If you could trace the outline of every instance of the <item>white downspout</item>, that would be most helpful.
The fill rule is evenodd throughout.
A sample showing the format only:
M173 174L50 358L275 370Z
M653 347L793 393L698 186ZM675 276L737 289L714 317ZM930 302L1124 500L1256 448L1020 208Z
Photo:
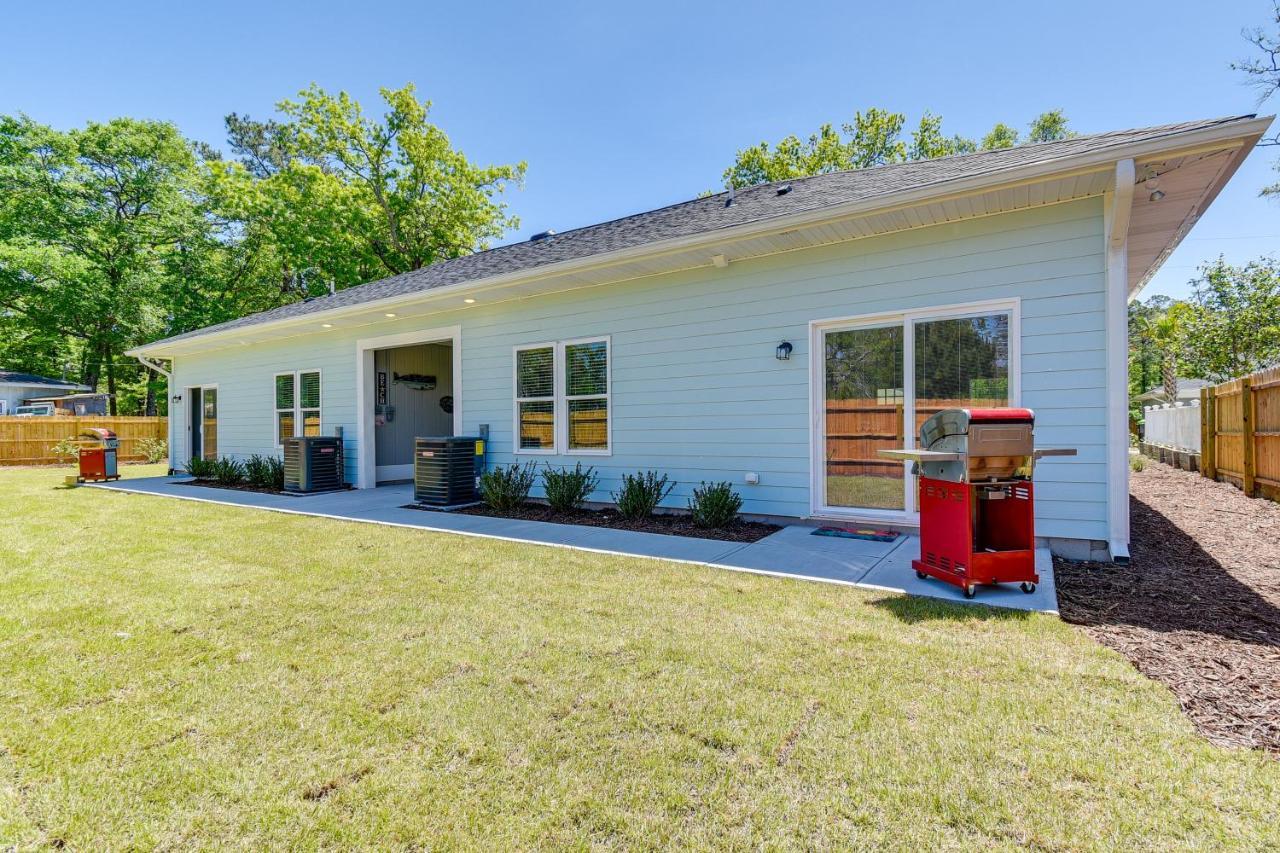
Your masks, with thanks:
M166 396L169 402L169 414L167 420L167 436L169 456L169 474L174 473L177 469L175 462L175 444L173 436L175 421L172 402L173 391L172 384L173 380L171 371L166 369L157 361L148 358L140 353L134 353L135 357L142 365L155 371L166 378Z
M1128 235L1136 178L1134 159L1125 159L1116 162L1114 189L1106 195L1105 221L1106 249L1105 299L1106 313L1106 412L1109 551L1114 561L1121 564L1129 562L1130 517L1129 510L1127 326L1128 278Z

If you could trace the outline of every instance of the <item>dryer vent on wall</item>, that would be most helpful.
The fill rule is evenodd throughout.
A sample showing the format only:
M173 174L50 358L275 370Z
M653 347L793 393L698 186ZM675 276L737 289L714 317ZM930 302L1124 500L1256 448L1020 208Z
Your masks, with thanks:
M284 488L286 492L305 493L343 489L343 457L342 438L334 436L306 436L302 437L289 437L284 440Z

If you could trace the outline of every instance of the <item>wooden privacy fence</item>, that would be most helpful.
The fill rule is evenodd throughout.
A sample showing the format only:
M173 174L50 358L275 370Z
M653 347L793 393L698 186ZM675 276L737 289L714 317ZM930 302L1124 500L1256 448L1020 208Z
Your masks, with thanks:
M827 399L825 406L826 457L827 475L903 476L903 464L878 457L877 450L902 448L905 438L904 405L900 403L882 403L869 399ZM994 407L1007 405L1005 401L990 399L918 399L915 406L915 423L911 435L916 435L920 426L931 416L944 409Z
M1232 482L1252 497L1260 495L1280 501L1280 365L1201 390L1201 472L1205 477Z
M93 427L107 428L115 432L119 440L118 459L122 461L143 461L144 457L137 444L146 438L167 440L168 426L166 417L83 416L15 417L0 417L0 465L32 465L49 464L65 461L52 453L51 447L64 438L76 439L86 429Z

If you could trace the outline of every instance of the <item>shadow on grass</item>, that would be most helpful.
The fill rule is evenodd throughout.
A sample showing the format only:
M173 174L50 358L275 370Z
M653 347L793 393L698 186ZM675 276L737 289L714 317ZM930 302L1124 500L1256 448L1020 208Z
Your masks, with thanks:
M1025 620L1034 612L979 604L962 604L915 596L905 595L877 599L869 602L873 606L887 611L903 622L909 624L931 621L963 622L999 620Z

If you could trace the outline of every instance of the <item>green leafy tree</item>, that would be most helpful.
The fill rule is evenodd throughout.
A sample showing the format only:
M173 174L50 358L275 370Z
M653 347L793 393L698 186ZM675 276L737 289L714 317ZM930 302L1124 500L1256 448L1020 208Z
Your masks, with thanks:
M1155 295L1146 300L1135 299L1128 305L1128 340L1129 344L1128 367L1130 407L1131 419L1139 423L1142 418L1142 404L1137 398L1153 388L1163 384L1163 355L1160 343L1156 336L1156 326L1174 301L1169 296Z
M1041 113L1031 124L1028 135L1028 142L1033 143L1040 142L1055 141L1069 138L1078 135L1068 129L1068 120L1061 108Z
M526 164L478 166L454 148L443 131L428 121L430 103L417 99L413 85L380 91L388 111L378 120L367 116L360 104L343 91L334 96L315 85L277 106L284 120L259 122L232 113L225 121L235 161L209 161L210 194L219 210L243 225L246 234L269 246L282 289L304 293L324 281L343 287L416 269L483 249L519 222L500 199L507 186L523 179Z
M960 135L947 135L942 130L942 117L926 112L910 135L909 143L901 138L906 122L906 115L876 108L856 113L853 123L842 125L843 134L827 122L805 140L792 134L774 145L764 142L737 152L732 165L725 170L722 176L725 187L741 187L814 175L945 156L1014 146L1018 141L1018 132L1006 124L997 124L979 143ZM1060 109L1040 114L1032 123L1029 141L1045 141L1070 137L1065 116Z
M1265 258L1240 266L1230 265L1221 258L1200 268L1201 277L1194 282L1195 290L1192 308L1183 321L1186 365L1192 375L1216 381L1225 381L1280 362L1280 271L1273 259Z
M1012 147L1018 144L1019 134L1017 130L1005 123L997 123L981 140L981 150L994 150Z
M133 376L140 371L123 363L122 350L163 328L162 256L205 229L200 209L193 199L194 155L191 147L170 123L117 119L62 133L22 117L0 117L0 292L0 306L11 318L20 317L35 334L76 340L82 360L79 372L83 381L95 387L103 376L108 393L117 394L121 369Z

